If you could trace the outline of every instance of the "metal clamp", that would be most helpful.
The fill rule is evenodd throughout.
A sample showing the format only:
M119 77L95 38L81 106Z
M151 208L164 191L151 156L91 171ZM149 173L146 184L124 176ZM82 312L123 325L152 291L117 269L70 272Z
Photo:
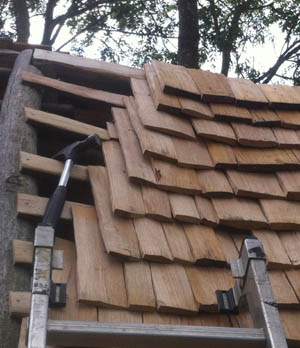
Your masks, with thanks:
M35 230L34 247L38 247L53 248L54 246L55 231L54 230L51 226L45 226L39 225Z
M231 260L230 263L233 276L236 280L234 288L227 290L217 290L216 293L220 312L231 314L236 314L243 300L246 299L251 316L255 327L259 327L263 328L266 336L266 348L287 348L287 344L278 311L274 295L266 267L266 256L261 242L256 238L251 236L244 239L238 260Z

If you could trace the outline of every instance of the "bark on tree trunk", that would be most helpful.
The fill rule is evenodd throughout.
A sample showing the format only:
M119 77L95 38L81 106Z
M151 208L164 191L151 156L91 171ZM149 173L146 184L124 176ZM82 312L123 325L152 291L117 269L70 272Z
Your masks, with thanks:
M231 49L224 49L222 52L222 62L221 73L225 75L226 76L228 76L229 69L230 67L230 63Z
M16 209L16 192L23 192L36 194L37 189L33 179L19 173L19 154L20 150L36 153L36 134L32 127L24 122L24 106L36 108L40 108L41 98L37 90L22 84L21 71L24 70L39 73L37 69L29 65L31 60L32 50L27 50L20 53L16 61L10 77L2 105L0 117L0 224L0 336L1 348L16 348L19 332L19 323L9 317L8 298L8 294L9 290L24 291L28 291L30 287L30 272L24 268L13 266L12 253L12 239L33 240L34 224L30 222L17 218Z
M200 39L199 30L197 8L197 0L178 0L179 24L178 52L178 63L186 67L198 69L199 67L199 53L198 49L199 45L199 37Z
M30 28L29 15L28 8L26 2L26 0L13 0L13 4L15 13L15 18L17 34L17 41L20 42L27 43L30 35Z

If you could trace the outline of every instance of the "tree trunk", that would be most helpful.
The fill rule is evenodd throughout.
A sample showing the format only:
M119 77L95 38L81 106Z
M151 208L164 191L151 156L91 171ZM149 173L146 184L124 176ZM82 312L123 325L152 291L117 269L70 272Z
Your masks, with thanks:
M225 75L226 76L228 76L228 74L230 66L231 58L230 59L231 53L231 49L223 49L222 54L222 62L221 73Z
M28 8L26 2L26 0L13 0L13 5L15 13L15 21L17 33L17 41L20 42L27 43L30 35L30 25Z
M197 8L197 0L178 0L179 24L178 52L178 63L186 67L198 69L199 67L199 51L198 51L200 35L199 34L199 30Z
M18 218L16 212L16 201L17 192L24 192L33 194L37 194L37 188L33 179L19 173L19 153L21 150L33 153L36 153L36 134L32 127L25 122L24 117L24 106L36 108L40 108L41 98L37 90L22 84L21 72L24 70L39 73L37 69L29 65L32 57L32 50L25 50L19 54L10 77L3 101L0 116L0 193L0 266L0 336L1 348L16 348L19 334L19 323L9 317L8 298L9 290L22 291L30 289L30 272L24 268L13 265L12 252L12 239L32 240L34 233L34 224Z

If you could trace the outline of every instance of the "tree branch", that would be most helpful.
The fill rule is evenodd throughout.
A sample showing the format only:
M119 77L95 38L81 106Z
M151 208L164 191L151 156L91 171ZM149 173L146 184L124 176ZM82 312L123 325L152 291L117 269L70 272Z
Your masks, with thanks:
M271 80L276 74L278 70L284 62L288 61L291 57L299 51L300 51L300 40L295 40L291 46L287 47L283 54L280 55L274 65L264 73L258 78L253 81L253 82L258 83L269 83Z

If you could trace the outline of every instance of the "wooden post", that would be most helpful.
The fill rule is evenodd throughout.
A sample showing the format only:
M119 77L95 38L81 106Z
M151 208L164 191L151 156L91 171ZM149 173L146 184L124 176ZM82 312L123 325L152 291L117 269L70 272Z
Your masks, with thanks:
M8 298L9 290L21 291L30 289L30 271L18 266L13 266L12 247L12 239L33 240L34 224L16 217L16 196L17 192L22 192L36 194L37 189L33 178L19 174L19 151L24 151L36 153L36 134L32 127L25 123L24 118L24 106L36 108L40 108L41 101L41 97L37 91L31 87L22 84L21 71L24 70L37 73L41 73L36 68L30 65L33 50L25 50L19 54L11 74L9 80L3 101L0 116L0 340L2 348L16 348L17 346L19 331L19 323L9 317Z

